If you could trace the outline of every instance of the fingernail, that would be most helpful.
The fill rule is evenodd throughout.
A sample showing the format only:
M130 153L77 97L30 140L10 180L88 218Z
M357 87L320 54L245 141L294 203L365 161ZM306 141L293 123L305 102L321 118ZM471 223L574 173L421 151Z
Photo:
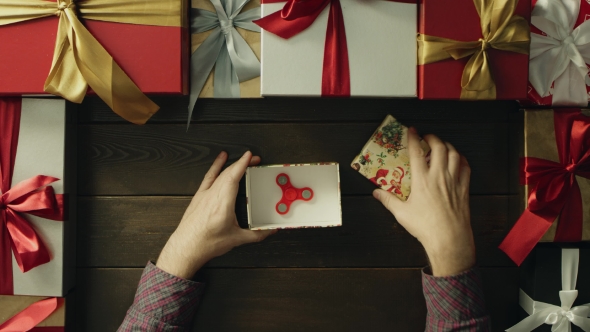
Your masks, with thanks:
M379 199L380 195L380 194L379 190L374 190L373 193L374 198Z
M412 126L412 127L409 128L409 131L414 134L417 134L417 132L416 128Z
M226 153L225 151L221 151L217 158L223 158Z

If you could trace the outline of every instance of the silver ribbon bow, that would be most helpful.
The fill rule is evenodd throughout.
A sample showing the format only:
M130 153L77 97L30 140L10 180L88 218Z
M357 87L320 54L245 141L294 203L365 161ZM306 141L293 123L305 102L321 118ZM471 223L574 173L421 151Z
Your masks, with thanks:
M193 109L200 93L211 71L215 65L214 82L214 97L219 98L240 98L240 83L260 76L260 62L248 44L235 28L235 26L252 31L260 32L260 27L251 21L260 18L260 8L255 8L240 14L241 9L251 0L210 0L215 7L216 13L200 9L192 8L191 34L201 33L209 30L213 30L210 34L191 56L191 86L189 102L189 123L192 116Z
M547 303L533 301L521 288L519 302L521 306L530 316L526 318L514 326L505 331L512 332L532 331L539 326L543 324L548 324L552 326L551 332L571 332L571 324L578 326L584 331L590 332L590 304L586 304L571 308L578 294L578 290L575 290L577 279L579 260L579 249L562 249L562 291L559 292L561 302L561 306L552 305Z
M580 1L562 0L538 0L532 12L531 23L547 35L531 34L529 77L531 84L543 98L549 95L552 84L554 84L553 105L575 105L584 106L588 104L588 96L586 88L586 81L588 74L588 69L586 63L590 63L590 21L586 21L574 29L575 23L578 17L580 8Z

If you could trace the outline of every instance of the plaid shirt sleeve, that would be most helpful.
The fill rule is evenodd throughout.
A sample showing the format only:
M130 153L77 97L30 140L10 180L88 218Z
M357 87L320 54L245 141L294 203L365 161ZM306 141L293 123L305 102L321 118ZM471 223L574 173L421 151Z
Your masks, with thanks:
M426 332L432 332L452 331L471 332L491 331L490 320L486 312L481 279L478 271L474 268L457 275L446 277L435 277L427 273L423 269L422 276L423 290L427 307L427 311Z
M187 325L191 322L198 307L204 284L176 277L161 270L149 261L140 280L133 304L129 309L125 318L118 330L119 332L136 331L186 331Z

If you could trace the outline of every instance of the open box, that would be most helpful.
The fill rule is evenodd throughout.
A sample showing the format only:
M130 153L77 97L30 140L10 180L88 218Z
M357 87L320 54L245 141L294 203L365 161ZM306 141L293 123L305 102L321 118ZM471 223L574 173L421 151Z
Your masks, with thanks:
M247 207L249 228L253 230L325 227L342 226L339 163L316 163L314 164L292 164L249 167L246 172ZM290 184L296 189L302 189L299 197L304 199L294 200L287 210L281 209L284 214L279 212L279 203L283 197L283 189L278 182L286 183L284 177L279 181L280 175L287 175ZM312 193L306 192L305 188L310 188Z

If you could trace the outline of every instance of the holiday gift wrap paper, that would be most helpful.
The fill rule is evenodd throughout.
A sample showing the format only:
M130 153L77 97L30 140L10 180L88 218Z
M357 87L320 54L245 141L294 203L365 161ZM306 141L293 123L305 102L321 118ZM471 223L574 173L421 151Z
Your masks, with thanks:
M21 121L12 182L12 187L22 181L38 175L52 176L61 180L51 184L57 194L64 194L66 221L55 221L27 214L24 215L33 227L49 251L52 260L23 273L20 269L13 255L12 267L14 295L64 296L74 283L75 273L75 221L76 213L75 154L76 146L74 110L65 110L72 105L61 99L31 99L23 98L22 102Z
M417 4L375 0L340 0L344 23L350 73L350 96L417 97L416 79L416 44L415 39L417 20ZM262 30L262 62L261 91L263 96L322 96L322 78L328 19L332 4L327 6L309 27L289 39L284 39L268 31ZM281 10L285 6L285 2L277 3L266 3L262 3L262 16L264 17Z
M556 143L556 139L554 125L554 110L525 110L524 145L524 157L534 157L552 161L559 162L559 157ZM577 175L576 178L582 194L583 216L582 240L590 240L590 179L585 178ZM542 238L540 242L553 242L559 220L559 216ZM529 194L529 186L524 186L524 195L523 199L524 205L526 208ZM590 116L590 110L583 110L582 113L587 116Z
M261 40L260 33L236 27L236 29L244 39L258 58L259 60L261 57ZM240 98L260 98L260 77L256 77L256 78L246 81L240 83ZM214 68L209 75L205 84L198 98L214 98ZM211 33L210 31L191 35L191 53L194 53L195 51ZM192 8L197 8L215 12L215 9L210 0L192 0ZM260 0L252 0L244 6L241 12L244 12L257 7L260 7Z
M377 129L363 148L360 154L355 157L351 164L352 168L381 188L395 194L401 199L405 201L410 194L411 181L410 162L408 151L408 128L399 123L393 116L388 115L382 123ZM430 149L425 141L421 141L421 145L428 159Z
M8 320L39 301L46 299L46 297L26 296L18 296L0 295L0 325L1 325ZM35 326L40 329L32 329L31 331L37 331L41 332L46 331L51 332L62 331L65 326L66 302L65 304L65 299L57 298L58 305L57 309L46 318ZM50 327L60 327L63 329L47 329Z

